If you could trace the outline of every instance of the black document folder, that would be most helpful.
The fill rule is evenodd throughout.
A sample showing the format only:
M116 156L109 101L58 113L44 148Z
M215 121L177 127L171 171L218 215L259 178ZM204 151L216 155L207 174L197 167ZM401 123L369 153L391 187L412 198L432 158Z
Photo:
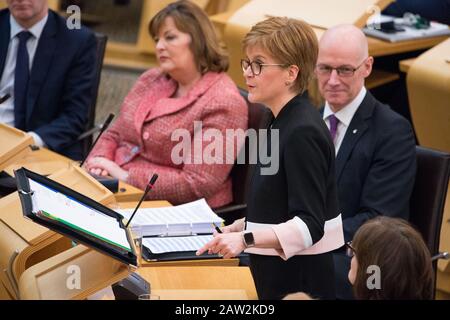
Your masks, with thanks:
M123 217L116 212L89 198L63 185L43 176L23 168L15 171L18 191L24 216L39 224L78 242L131 266L137 267L138 263L136 251L131 233L124 225L122 221ZM47 208L52 208L52 205L48 199L62 203L58 206L54 205L53 208L63 208L64 210L42 210L37 204L39 203ZM82 226L72 222L83 216L75 216L80 212L89 212L88 219L82 219ZM74 219L70 221L60 217L63 212L66 216L70 213ZM95 226L93 222L99 220L108 222L107 225ZM30 185L39 186L39 191L32 190ZM94 228L98 228L102 232L93 232Z

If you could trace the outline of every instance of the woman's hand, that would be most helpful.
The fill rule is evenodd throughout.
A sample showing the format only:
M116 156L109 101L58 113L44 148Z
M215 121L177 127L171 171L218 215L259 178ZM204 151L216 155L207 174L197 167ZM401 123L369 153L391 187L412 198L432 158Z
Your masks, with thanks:
M97 176L105 176L109 175L109 173L101 168L96 166L96 163L99 163L100 160L98 159L103 159L99 157L95 157L88 160L83 166L90 174Z
M86 166L89 172L94 175L105 176L109 175L120 180L125 181L128 177L128 172L124 170L118 165L114 162L108 159L101 157L91 158L87 163Z
M196 252L197 256L202 254L208 250L208 254L218 254L225 259L236 257L238 255L246 248L243 241L242 232L225 232L221 234L216 233L214 239L206 244Z
M241 219L236 220L230 225L222 228L223 233L234 232L239 232L244 231L245 223L245 218L241 218Z

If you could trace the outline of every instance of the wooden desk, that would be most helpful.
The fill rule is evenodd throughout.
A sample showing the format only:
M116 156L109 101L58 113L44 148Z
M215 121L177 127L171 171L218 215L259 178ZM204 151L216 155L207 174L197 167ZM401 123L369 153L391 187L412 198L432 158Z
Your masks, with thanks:
M68 168L70 163L74 163L74 161L64 156L45 148L40 148L39 150L33 151L28 153L22 158L4 169L9 175L14 176L14 170L24 167L41 175L49 175L61 169ZM119 191L114 194L117 202L134 201L139 201L143 194L143 191L122 181L119 181Z
M426 49L433 47L449 38L449 36L441 36L437 37L434 37L404 41L393 43L385 41L371 37L367 37L369 46L369 54L375 57L384 56L394 54L402 53L419 50Z
M141 208L153 208L164 207L173 206L170 202L163 200L159 201L143 201L141 205ZM117 201L118 203L118 207L121 209L126 209L135 208L137 204L137 201Z
M27 155L4 169L5 172L14 177L14 171L22 167L25 167L30 170L42 175L49 175L55 172L65 168L69 168L69 164L74 162L74 161L50 150L45 148L41 148L38 150L29 152Z
M212 300L248 299L253 300L257 300L258 298L252 276L248 267L200 267L179 267L139 268L137 272L151 284L152 293L160 296L161 300L169 299L176 300L195 300L199 299Z
M123 202L134 201L136 202L140 200L144 193L144 191L126 183L122 181L119 181L119 191L116 193L114 195L117 202Z
M399 67L400 71L407 73L412 65L416 59L417 58L413 58L409 59L401 60L399 63Z
M0 123L0 171L24 157L30 152L30 146L33 142L33 138L29 135L22 131L15 128L2 123Z
M48 0L48 4L49 8L58 11L60 7L60 0ZM6 8L7 6L6 1L4 0L0 0L0 9Z
M386 71L383 70L373 69L370 75L366 78L365 85L368 90L372 89L388 83L396 80L400 78L399 74Z

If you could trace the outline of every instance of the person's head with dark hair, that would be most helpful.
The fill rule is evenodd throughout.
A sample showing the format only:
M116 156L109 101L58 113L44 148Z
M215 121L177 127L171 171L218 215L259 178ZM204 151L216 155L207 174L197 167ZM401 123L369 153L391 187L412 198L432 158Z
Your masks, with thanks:
M222 72L227 71L229 63L227 55L220 45L213 26L206 13L197 5L189 1L181 0L168 5L156 14L149 23L149 32L156 44L156 55L163 70L177 80L177 74L181 74L185 73L182 69L195 68L201 75L209 71L218 72Z
M430 253L419 232L414 229L409 223L401 219L381 216L368 221L358 229L352 242L348 247L353 253L350 271L348 277L353 286L354 295L356 299L375 300L407 300L411 299L426 300L433 298L433 271ZM379 287L370 285L377 281L372 282L373 277L379 270Z

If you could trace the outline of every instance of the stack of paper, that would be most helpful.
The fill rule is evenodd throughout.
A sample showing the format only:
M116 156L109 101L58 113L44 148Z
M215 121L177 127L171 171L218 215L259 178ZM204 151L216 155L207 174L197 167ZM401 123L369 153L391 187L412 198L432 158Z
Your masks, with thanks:
M177 252L196 251L204 246L205 244L213 239L213 235L205 235L203 236L174 237L159 237L143 238L142 245L146 247L154 254L158 254L170 252Z
M220 226L223 220L213 212L204 199L201 199L196 201L177 206L158 208L144 208L137 211L131 223L132 230L142 236L157 236L159 235L172 236L202 234L211 234L214 230L213 224ZM122 209L117 211L128 220L135 209Z

